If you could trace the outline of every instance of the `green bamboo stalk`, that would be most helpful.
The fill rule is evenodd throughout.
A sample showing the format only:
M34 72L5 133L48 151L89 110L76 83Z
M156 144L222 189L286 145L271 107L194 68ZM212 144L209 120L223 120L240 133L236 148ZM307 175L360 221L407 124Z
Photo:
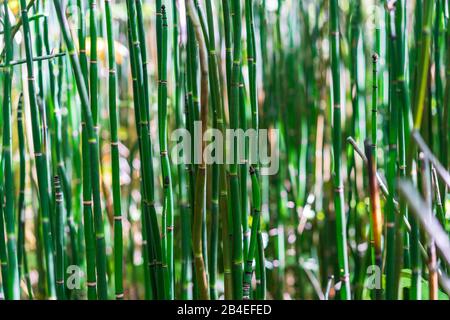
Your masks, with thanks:
M372 55L373 66L372 71L373 71L372 86L373 87L372 94L372 116L371 120L372 124L371 136L373 152L374 156L374 160L375 168L377 168L377 146L378 136L377 132L378 128L377 124L378 120L378 96L379 98L378 89L378 85L379 81L378 74L378 66L379 54L378 56L379 48L379 33L381 29L377 28L377 35L378 43L376 52Z
M173 233L174 226L173 215L174 210L173 203L173 199L172 178L169 159L167 141L168 128L167 119L167 18L164 4L161 8L162 17L160 69L158 84L158 110L159 130L161 165L162 169L164 194L164 210L167 221L166 230L167 228L166 258L168 270L168 274L167 279L168 283L166 287L168 291L167 296L168 299L174 299L174 265L173 240L174 242Z
M3 293L7 299L9 289L8 288L8 266L7 249L6 242L5 229L4 214L3 205L1 205L0 212L0 259L1 265L2 283L2 287ZM0 160L0 177L3 182L3 157ZM4 195L3 190L3 184L0 184L0 195L2 199Z
M99 158L98 139L94 126L93 116L89 107L89 97L87 91L87 86L84 80L77 53L76 53L66 20L62 10L61 2L57 0L54 3L59 23L64 40L69 53L70 60L81 102L82 112L84 114L86 123L89 147L89 152L91 164L90 169L92 184L92 192L94 208L94 218L96 237L97 248L96 257L97 269L98 297L101 299L107 299L106 256L103 218L101 209L100 196Z
M28 256L25 247L25 227L26 223L25 210L25 181L26 177L25 142L23 123L23 93L21 93L18 104L17 113L17 122L19 146L19 160L20 164L19 183L19 196L17 209L18 227L18 253L19 275L24 277L27 287L27 293L30 300L33 298L33 292L32 290L28 267Z
M249 245L249 248L245 264L244 271L243 294L243 299L249 299L250 297L251 282L253 273L253 262L258 244L258 236L260 225L261 203L261 193L258 178L258 173L252 165L250 168L250 172L252 183L252 208L253 206L251 234Z
M143 220L143 227L147 229L147 233L150 244L148 247L150 260L149 261L150 266L155 268L156 275L155 289L158 299L163 299L166 293L165 286L165 280L162 262L166 260L163 256L162 248L154 201L154 194L153 173L151 145L149 134L149 120L147 110L140 109L145 107L145 92L143 86L142 61L140 53L140 42L138 38L136 27L136 9L133 1L129 0L127 3L129 22L129 33L130 49L132 50L131 59L133 78L136 79L134 83L136 87L133 91L135 95L135 115L138 132L138 137L140 137L141 144L140 148L141 162L148 165L142 166L144 205L144 215L147 216Z
M150 119L149 108L149 94L148 89L149 85L148 80L148 69L147 50L147 46L145 33L144 26L145 28L144 21L142 10L142 0L137 0L135 1L137 29L140 46L140 51L142 63L143 85L143 90L145 106L145 111L147 114L147 118Z
M89 66L89 84L90 104L95 130L98 131L97 125L98 121L98 67L97 54L98 56L97 47L97 0L89 0L89 31L90 43Z
M56 230L55 234L56 246L55 245L56 253L56 258L55 260L56 264L55 268L56 278L56 286L57 296L58 300L65 300L65 285L64 276L65 272L64 255L64 224L63 201L63 195L61 187L60 180L59 176L55 176L54 179L55 201L56 202L55 207Z
M33 55L33 49L31 40L30 29L25 0L21 0L20 3L24 38L26 58L29 98L33 136L33 145L38 181L40 208L42 219L42 224L44 244L45 260L46 268L47 292L49 299L54 299L56 296L55 288L53 246L50 221L50 206L48 188L48 171L45 148L41 141L41 134L39 129L38 108L36 99L35 82L32 59Z
M422 195L425 201L426 205L426 209L428 217L431 220L433 216L432 207L431 173L430 162L426 157L423 152L419 152L419 156L421 179L421 187ZM427 264L428 266L428 277L429 299L432 300L437 300L438 283L436 261L436 252L435 241L431 238L429 241L427 248L428 258Z
M25 176L26 172L25 147L25 142L23 126L23 95L21 92L19 99L17 110L17 122L19 146L19 161L20 165L19 180L19 195L17 209L18 232L17 243L18 248L17 250L17 254L19 273L19 278L24 277L27 287L28 295L30 299L33 297L30 278L26 266L28 265L27 261L28 257L25 248L25 219L26 221L25 212Z
M83 76L86 84L88 83L88 77L89 73L88 68L88 64L86 48L86 26L85 19L79 19L78 34L78 44L80 64L82 71ZM85 6L85 1L83 0L77 0L77 8L78 6L80 12L84 12L86 11ZM89 90L89 86L87 86L88 88L87 89Z
M83 199L83 221L86 258L87 278L87 292L89 301L97 299L96 265L95 256L95 238L92 213L92 185L90 173L90 165L89 148L87 131L85 117L82 113L82 177Z
M398 2L398 8L396 11L396 32L399 36L398 43L398 62L399 60L397 79L396 81L398 86L397 93L401 108L399 115L398 137L399 141L399 169L401 177L405 177L410 175L411 170L408 170L408 166L406 157L409 146L409 142L407 138L410 136L412 118L409 95L407 89L409 86L408 79L405 73L406 69L406 4L404 0ZM410 254L409 235L405 231L403 223L399 218L400 225L397 229L397 235L399 239L403 238L403 246L400 240L397 244L397 256L403 255L403 265L406 269L410 267ZM402 217L408 217L408 209L406 203L400 201L400 212ZM397 266L397 275L400 272L401 266ZM403 253L400 252L402 249Z
M333 159L334 178L333 180L334 186L334 203L336 215L336 231L337 239L336 241L340 279L343 283L340 292L340 296L342 300L347 300L351 299L351 293L350 288L347 249L346 223L345 219L342 178L341 173L341 154L342 150L341 133L341 103L340 92L341 88L340 81L340 74L339 23L338 0L332 0L330 3L330 27L331 49L331 61L333 85Z
M220 171L225 169L216 162L212 164L211 195L211 205L210 240L208 266L210 295L212 300L217 300L217 295L216 281L217 277L217 267L219 232L220 189L221 183ZM214 129L218 129L222 134L224 128L223 124L222 109L222 98L221 96L217 61L215 31L211 1L206 1L207 23L209 39L208 40L208 48L209 78L211 97L212 116L213 116L212 125ZM217 152L217 141L214 141L216 147L215 152Z
M436 4L434 24L433 30L434 50L434 55L433 53L434 61L435 87L434 93L436 104L437 121L437 125L440 129L444 127L443 120L444 120L443 113L443 80L441 75L442 67L442 55L443 41L445 41L445 36L443 32L443 14L445 14L445 3L441 0L436 0ZM439 147L438 156L442 162L445 157L444 153L446 152L445 135L438 135ZM444 189L440 186L443 191Z
M397 230L401 227L398 223L395 213L394 204L394 198L396 191L396 169L398 148L397 145L398 141L399 109L399 100L396 93L399 88L397 78L399 71L397 64L400 64L398 51L399 45L398 37L395 22L395 14L398 9L394 3L388 10L389 16L389 28L390 44L389 48L391 65L390 66L390 108L389 133L388 138L389 142L388 149L387 176L389 195L387 205L387 214L386 225L387 229L386 252L386 299L391 300L398 299L398 282L397 269L399 268L398 259L396 248L396 243L401 240L397 236Z
M226 170L225 165L217 165L215 162L212 166L212 188L211 203L212 207L211 212L212 217L211 224L212 228L211 233L211 243L210 248L211 256L209 260L209 274L211 298L214 299L216 292L215 285L216 287L217 258L218 242L218 229L219 225L217 213L218 209L222 227L224 282L225 299L232 299L231 254L231 233L229 223L228 184L226 177ZM224 102L225 94L221 92L221 88L219 80L219 67L216 46L214 22L211 1L206 1L207 15L208 32L203 32L209 34L208 48L209 52L208 59L209 64L210 86L212 102L213 127L219 130L224 137L225 135ZM222 152L223 159L225 157L226 149L224 144ZM227 52L227 57L231 58L231 48ZM226 36L227 39L231 40L231 33ZM229 28L229 16L227 22L226 28Z
M414 108L415 112L414 125L414 129L416 130L420 129L422 123L423 113L425 106L425 99L430 61L430 50L432 38L431 28L435 1L426 1L424 11L424 19L422 23L422 27L421 44L418 57L418 66L416 79L413 92L414 92Z
M87 280L87 295L89 300L93 300L97 299L96 264L95 257L95 239L92 212L92 185L90 171L90 162L88 136L84 112L81 113L82 157L82 175L83 219L85 250L85 257ZM83 78L85 85L89 83L88 74L89 76L88 63L86 51L86 32L85 19L79 19L78 34L79 60ZM83 0L77 0L77 7L80 8L80 12L84 12L85 9ZM85 89L89 91L89 86L87 85Z
M375 255L375 263L378 267L380 271L382 269L382 217L380 200L379 193L379 188L376 176L377 172L376 165L376 153L374 152L373 143L372 144L366 139L365 146L365 151L368 162L367 165L368 169L369 183L370 197L371 223L373 239L373 244ZM378 301L382 298L382 288L377 288L375 292L375 296Z
M2 108L3 110L3 136L2 157L4 168L4 173L3 188L5 197L2 201L6 229L7 244L8 266L7 282L8 284L6 295L9 299L14 300L20 299L19 276L17 253L17 244L15 231L14 204L14 191L13 180L12 153L11 102L12 68L10 67L3 71L4 75L4 91ZM4 12L3 19L4 32L5 54L5 61L7 65L12 60L13 52L11 37L11 29L9 13L8 0L3 1Z
M243 261L246 261L248 249L250 233L249 227L248 197L247 187L248 169L248 157L249 145L248 141L243 141L244 147L243 154L238 155L238 161L239 165L238 170L240 193L240 202L242 218L241 219L242 223L243 241ZM247 120L247 105L245 87L242 71L240 72L239 95L239 126L244 132L248 129Z
M443 106L444 104L443 117L443 131L448 133L443 135L442 143L444 146L448 146L450 142L450 135L449 131L450 127L450 49L450 25L447 19L446 41L445 39L446 46L444 46L446 51L445 64L445 88L444 99ZM444 148L441 160L446 168L450 168L450 152L448 148ZM448 193L449 189L447 187L442 194L443 200ZM447 1L447 8L450 7L449 1Z
M181 231L181 274L180 278L181 284L181 299L190 301L191 297L190 287L191 283L190 265L191 255L191 226L189 216L188 187L186 179L187 175L186 169L184 164L180 163L177 165L178 177L178 204L180 209ZM172 37L173 47L173 62L175 89L174 103L176 128L184 128L184 120L182 110L181 98L183 93L183 85L184 79L183 64L180 65L181 59L181 51L179 47L181 42L179 35L179 19L178 15L177 0L172 0L172 7L173 31ZM184 108L188 107L185 103Z
M255 274L256 282L256 294L255 296L257 300L266 300L266 273L265 260L264 245L262 236L261 227L260 228L257 237L257 250L256 270Z
M114 35L112 22L113 22L110 0L105 0L105 17L107 29L109 78L108 86L109 90L109 106L110 122L111 138L112 176L114 211L114 278L116 299L122 300L124 296L123 289L123 241L121 203L120 186L119 150L118 131L118 119L116 101L116 67L115 56Z
M66 54L66 52L57 52L59 53L47 54L40 56L33 57L33 61L36 62L40 61L49 60L56 58L65 56ZM4 64L0 64L0 67L14 66L21 65L26 63L26 59L16 59L18 60L14 60L10 61L8 65Z
M96 264L97 286L97 295L100 300L105 300L108 296L107 291L108 287L107 283L106 266L106 249L104 229L103 216L101 209L100 190L100 180L98 167L99 165L98 159L95 163L91 161L91 166L95 168L93 171L91 168L92 185L92 189L94 221L94 228L96 240ZM99 148L98 143L98 74L97 47L97 2L94 0L89 0L89 23L90 45L89 72L89 99L92 117L93 127L96 144L92 147L92 137L89 137L89 144L90 148L94 147Z
M199 45L199 50L201 73L201 120L202 128L201 137L200 162L197 169L195 185L194 213L193 222L193 249L196 278L199 292L199 298L203 300L210 300L207 275L205 265L202 246L202 237L204 202L206 190L206 175L207 167L203 157L203 152L205 147L205 143L202 138L207 127L208 103L208 65L205 40L204 36L202 32L198 15L192 0L189 0L186 4L186 9L194 30L196 39Z
M232 257L233 263L232 267L233 279L233 299L242 300L243 296L243 289L242 285L243 275L243 242L242 219L239 190L239 186L237 158L237 146L234 142L234 151L232 163L229 167L228 177L229 181L231 202L232 207L233 241ZM233 57L232 68L229 86L230 90L229 97L230 128L235 130L239 128L239 87L241 75L241 6L239 0L234 0L232 4L233 8Z
M222 0L223 22L224 26L225 50L226 82L227 85L226 96L229 105L230 102L231 92L231 85L232 63L232 56L233 52L232 43L232 35L231 24L230 5L229 1Z

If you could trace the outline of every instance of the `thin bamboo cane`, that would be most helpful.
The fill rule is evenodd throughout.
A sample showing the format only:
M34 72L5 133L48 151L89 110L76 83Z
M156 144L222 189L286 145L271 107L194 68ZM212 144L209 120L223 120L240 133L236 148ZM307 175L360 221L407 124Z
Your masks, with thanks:
M166 256L168 271L167 281L168 299L174 299L174 242L173 232L174 226L173 216L174 212L174 206L172 182L172 177L168 152L167 139L168 130L167 117L167 26L167 18L164 4L161 8L162 18L161 43L160 70L158 82L158 111L159 129L160 149L164 196L164 209L166 217L166 229L167 234L166 245Z
M181 230L181 248L182 252L181 257L181 299L186 300L191 300L191 274L190 270L191 260L191 227L189 213L188 191L186 166L180 162L177 167L178 175L178 202L180 210ZM181 98L183 93L184 71L181 56L183 49L179 47L181 42L179 31L180 30L178 12L177 1L173 0L172 4L173 34L172 43L173 41L173 58L174 70L175 92L174 103L176 128L184 128L184 122L182 110ZM184 108L188 107L185 102Z
M55 236L56 244L55 248L56 252L55 264L56 284L56 288L57 296L58 300L65 300L65 290L64 271L65 267L64 260L64 224L63 201L63 195L61 187L60 180L59 176L55 176L54 179L55 201L56 202L55 207L56 213L55 211L56 229Z
M258 178L258 173L252 165L250 168L250 173L252 181L252 207L253 207L251 235L249 243L249 248L247 258L244 269L243 296L244 299L250 299L251 281L253 273L252 269L253 267L253 262L258 244L258 234L260 227L261 200L261 196L259 183Z
M98 298L102 300L107 299L106 252L103 217L101 210L98 163L91 162L91 166L97 169L91 170L92 184L92 192L94 208L94 226L96 241L96 262L97 290ZM90 45L89 72L89 95L95 140L98 141L98 74L97 49L97 2L94 0L89 0L89 23ZM90 148L99 148L98 142L93 147L90 136L89 141Z
M92 192L94 208L94 218L96 237L97 250L96 255L98 291L98 295L100 299L107 299L106 260L105 240L103 218L100 200L99 154L98 145L98 137L94 127L93 116L89 107L89 98L86 84L83 77L80 65L68 27L66 18L63 13L60 0L56 0L54 3L59 23L66 46L68 50L71 64L81 102L82 112L84 114L86 123L89 147L89 153L91 162L90 166L90 170L92 182Z
M17 255L17 244L15 231L14 202L13 170L12 163L12 153L11 102L12 68L10 67L3 71L4 75L3 86L4 84L3 102L2 106L3 112L3 135L2 158L4 169L4 178L3 182L4 198L2 201L6 230L8 265L7 282L8 284L6 293L6 297L12 300L20 299L19 277L19 273ZM4 0L3 5L4 13L3 17L5 52L5 61L7 65L12 60L13 52L11 37L11 29L9 13L8 1Z
M205 41L201 28L199 18L192 0L188 0L186 4L187 12L195 32L195 36L199 45L199 49L201 73L201 122L202 128L201 137L200 163L197 170L195 186L194 214L193 221L193 246L195 270L199 293L199 298L203 300L208 300L210 299L206 269L202 249L202 229L203 223L202 219L204 208L204 201L206 190L206 164L203 158L203 151L205 147L205 143L202 138L207 127L208 103L208 66Z
M142 61L140 53L140 42L138 38L136 27L136 9L133 1L129 0L127 4L129 20L130 36L129 40L133 51L131 58L132 69L136 87L134 90L135 95L135 115L138 132L141 141L140 152L142 162L148 165L142 166L144 205L144 211L145 219L143 219L143 227L147 229L147 233L150 244L148 248L149 252L149 258L153 258L149 262L151 269L155 268L156 274L155 289L158 299L162 299L166 296L165 284L166 280L164 274L163 264L164 259L162 248L154 201L153 166L151 160L152 150L149 133L149 122L148 113L145 107L145 93L143 85Z
M333 141L334 197L334 203L336 215L336 226L337 242L336 240L340 279L342 282L342 287L340 291L340 296L342 300L346 300L351 299L351 293L350 288L347 249L346 223L343 205L343 189L341 173L341 154L342 150L341 139L341 119L340 78L339 25L339 18L338 5L336 0L330 1L330 26L331 48L331 59L333 86Z
M233 277L233 299L241 300L243 296L242 282L243 278L243 250L242 217L240 203L239 186L237 158L237 148L236 143L233 143L234 147L233 159L232 163L229 167L228 177L229 181L232 210L233 236L233 246L232 255L233 263L232 267ZM229 98L230 128L235 130L239 128L239 87L241 75L241 6L239 0L234 0L232 4L233 12L232 18L233 22L233 58L231 75L229 86L230 89Z
M431 220L433 215L432 208L432 201L431 178L431 172L429 159L426 158L422 151L419 155L421 177L422 195L425 201L427 214ZM429 300L437 300L438 286L438 282L436 264L436 250L435 243L433 237L429 241L427 248L428 257L427 266L428 264L429 282Z
M2 288L3 292L2 293L6 296L9 290L8 287L8 266L7 249L6 242L5 229L4 214L3 205L1 205L0 212L0 261L1 265L2 283ZM0 177L3 181L3 158L0 158ZM3 184L0 184L0 196L3 200L4 193L3 192Z
M110 0L105 0L105 14L107 30L108 54L109 78L108 86L109 90L109 108L110 122L111 138L112 176L114 211L114 273L115 293L116 299L123 299L124 295L123 288L123 240L122 221L120 183L119 152L118 127L118 114L116 101L117 97L116 92L116 70L115 53L113 24L113 19Z
M370 191L370 205L372 221L371 220L372 225L373 243L375 254L375 264L378 266L379 270L382 270L382 225L383 224L382 217L379 193L378 183L376 179L376 154L373 149L373 145L366 139L365 145L365 149L368 162L369 187ZM378 301L382 298L382 288L376 288L375 296Z
M32 128L33 132L33 141L34 155L36 163L39 191L40 209L42 217L42 223L45 255L46 273L48 296L51 300L56 297L54 271L53 243L52 238L50 220L50 206L48 190L48 171L46 155L39 128L38 109L36 98L35 85L35 81L32 61L33 53L30 28L27 13L25 0L21 0L20 2L25 48L27 62L28 86Z
M29 298L31 299L33 294L32 292L31 283L28 272L28 268L24 267L28 265L27 260L28 258L25 247L25 227L26 223L25 210L25 182L26 177L25 142L23 126L23 93L20 94L17 110L17 122L19 146L19 161L20 165L19 180L19 195L17 209L18 232L17 241L18 250L17 251L17 255L19 271L19 278L25 278Z
M220 193L220 189L222 184L220 172L224 170L223 166L216 162L212 164L212 177L211 182L212 186L211 199L211 205L210 240L208 264L210 296L212 300L217 299L217 290L216 286L218 257L219 235ZM222 99L220 89L218 70L216 48L215 42L216 42L213 16L213 12L210 0L206 1L207 23L209 37L208 42L209 81L210 85L212 114L213 118L213 128L218 130L223 134L224 129L222 113ZM222 154L217 148L218 148L216 139L213 144L216 146L215 155ZM227 291L229 289L227 284Z
M435 1L425 1L424 16L422 27L421 45L418 58L418 64L417 76L413 91L415 96L414 101L415 101L414 108L415 112L416 112L414 120L414 129L417 130L420 128L422 122L424 107L425 109L425 99L427 83L428 71L430 63L431 32L431 27Z

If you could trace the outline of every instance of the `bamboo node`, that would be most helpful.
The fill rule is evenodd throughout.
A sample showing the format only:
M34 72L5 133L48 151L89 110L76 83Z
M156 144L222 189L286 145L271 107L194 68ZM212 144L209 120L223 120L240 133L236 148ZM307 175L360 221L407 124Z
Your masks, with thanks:
M342 193L343 191L343 187L341 186L336 187L334 190L336 193Z
M151 207L155 205L155 202L153 201L144 200L144 204L146 204L146 205Z
M343 282L348 282L349 280L349 274L347 273L343 275L340 277L340 280Z
M395 222L388 222L387 224L386 222L386 227L389 228L394 228L395 226Z

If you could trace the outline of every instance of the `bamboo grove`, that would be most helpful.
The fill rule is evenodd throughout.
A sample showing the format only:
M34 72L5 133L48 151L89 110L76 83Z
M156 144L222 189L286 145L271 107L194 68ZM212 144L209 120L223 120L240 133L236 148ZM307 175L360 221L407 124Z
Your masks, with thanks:
M450 292L450 115L450 1L446 0L213 0L0 0L0 130L1 134L0 179L0 299L155 299L212 299L429 300L448 299ZM231 149L218 142L230 130L255 131L257 140L246 139L241 154L236 142ZM277 160L278 170L267 175L269 164L262 158L250 159L251 150L260 151L262 140L268 144L270 157ZM173 149L183 139L175 134L180 128L191 134L181 163L174 162ZM230 155L230 162L208 162L202 157L205 153ZM217 134L205 138L211 128Z

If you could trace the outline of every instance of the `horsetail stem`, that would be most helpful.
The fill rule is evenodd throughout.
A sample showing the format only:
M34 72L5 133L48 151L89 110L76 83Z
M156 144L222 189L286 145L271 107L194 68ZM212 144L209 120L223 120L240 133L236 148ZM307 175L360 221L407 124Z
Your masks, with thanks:
M340 65L339 40L340 38L338 5L336 0L330 1L330 27L331 49L331 59L333 86L333 154L334 184L334 201L336 216L336 234L337 238L336 242L338 251L338 260L339 272L343 287L340 292L341 299L346 300L351 298L347 252L346 221L345 221L343 197L344 192L342 183L341 170L341 100L340 77L339 73Z
M113 16L112 16L110 0L105 0L105 14L107 30L109 82L108 81L109 93L109 105L110 125L111 135L112 175L114 211L114 278L116 299L123 300L123 239L120 183L119 152L118 127L118 114L116 100L117 100L116 89L116 72L115 51L113 27Z

